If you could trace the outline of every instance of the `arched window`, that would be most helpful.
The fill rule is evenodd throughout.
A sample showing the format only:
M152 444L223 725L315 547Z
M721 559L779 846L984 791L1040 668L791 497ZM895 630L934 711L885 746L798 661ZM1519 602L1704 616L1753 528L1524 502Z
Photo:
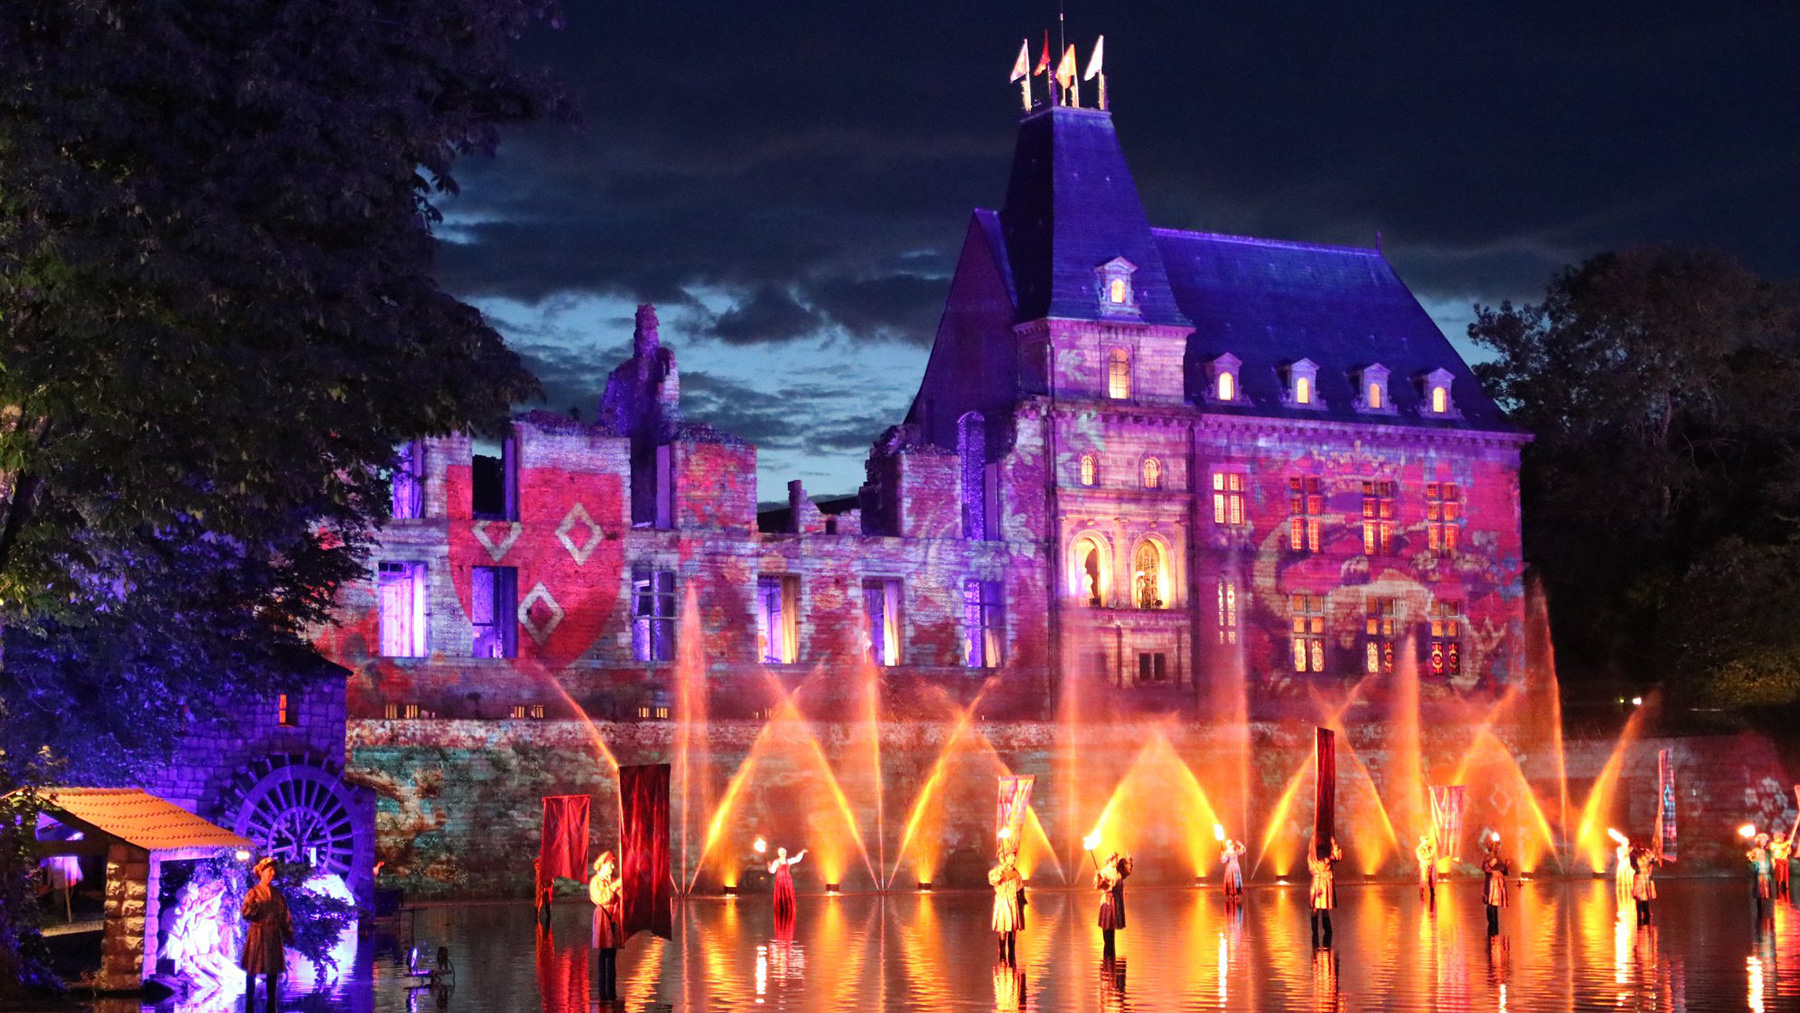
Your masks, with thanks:
M1431 411L1435 414L1445 414L1448 409L1448 394L1447 389L1441 386L1433 386L1431 394Z
M1127 281L1122 277L1113 277L1110 282L1108 288L1108 296L1111 303L1122 305L1128 301Z
M1219 372L1217 380L1217 396L1220 401L1234 401L1236 397L1235 384L1235 374L1228 372Z
M1162 552L1156 542L1147 539L1140 543L1134 555L1133 566L1133 604L1141 609L1161 609L1166 607L1167 574Z
M1367 404L1370 409L1381 409L1383 405L1383 397L1382 384L1372 381L1368 385Z
M1068 563L1069 594L1071 598L1090 607L1099 608L1106 606L1110 591L1110 553L1103 539L1093 534L1083 534L1072 543Z
M1079 479L1081 486L1092 487L1097 484L1097 458L1093 453L1082 454L1079 467Z
M1296 387L1295 392L1296 400L1299 404L1306 405L1311 404L1312 396L1311 379L1301 376L1296 379Z
M1142 479L1143 487L1147 489L1162 489L1162 466L1158 457L1145 457L1142 466Z
M1113 349L1109 354L1108 377L1108 397L1115 399L1128 399L1131 393L1130 354L1127 349Z

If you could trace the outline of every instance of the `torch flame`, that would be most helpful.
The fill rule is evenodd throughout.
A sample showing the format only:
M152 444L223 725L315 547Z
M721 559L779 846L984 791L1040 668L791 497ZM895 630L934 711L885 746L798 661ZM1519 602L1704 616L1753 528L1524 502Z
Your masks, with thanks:
M766 842L763 838L759 837L755 839L752 845L753 850L758 854L764 854L767 850L767 846Z
M998 832L998 838L1002 841L1009 839L1012 835L1012 830L1010 826L1002 827Z
M1738 835L1747 840L1751 839L1755 836L1756 832L1754 824L1746 823L1738 828Z
M1095 850L1100 846L1102 839L1098 826L1095 830L1083 838L1083 847L1090 852Z
M1222 843L1225 839L1224 830L1221 824L1215 823L1213 828L1215 840Z
M1621 846L1629 847L1629 839L1617 830L1612 828L1607 828L1607 835Z

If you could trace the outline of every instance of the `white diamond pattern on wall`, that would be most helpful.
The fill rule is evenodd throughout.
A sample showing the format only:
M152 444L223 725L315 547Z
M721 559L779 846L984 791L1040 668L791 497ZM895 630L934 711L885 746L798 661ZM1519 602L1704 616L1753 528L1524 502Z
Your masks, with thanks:
M541 647L564 618L564 611L540 580L520 603L517 610L518 621L535 643Z
M493 561L498 562L502 559L517 540L522 531L522 523L515 521L506 523L507 531L504 537L496 543L488 531L489 526L499 522L480 520L473 525L472 532L475 538L483 547Z
M557 538L569 552L577 565L584 565L602 539L603 533L601 529L591 518L580 503L576 502L562 520L555 532ZM578 525L586 527L586 535L585 539L579 546L571 535Z

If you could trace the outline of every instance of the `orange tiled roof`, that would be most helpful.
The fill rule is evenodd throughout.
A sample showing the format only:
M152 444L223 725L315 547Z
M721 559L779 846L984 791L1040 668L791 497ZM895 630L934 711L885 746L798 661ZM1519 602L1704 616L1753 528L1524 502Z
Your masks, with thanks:
M45 810L53 817L64 814L129 843L151 851L197 848L251 848L251 842L168 801L139 789L127 788L58 788L53 791Z

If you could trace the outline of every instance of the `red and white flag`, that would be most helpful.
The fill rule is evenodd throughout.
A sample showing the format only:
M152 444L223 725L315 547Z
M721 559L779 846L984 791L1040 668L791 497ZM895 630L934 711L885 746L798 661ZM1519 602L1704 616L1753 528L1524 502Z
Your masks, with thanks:
M1030 74L1031 68L1028 47L1028 40L1022 40L1021 47L1009 78L1009 83L1016 82Z
M1077 60L1074 45L1069 45L1056 70L1056 78L1059 84L1066 89L1073 83L1077 75Z

